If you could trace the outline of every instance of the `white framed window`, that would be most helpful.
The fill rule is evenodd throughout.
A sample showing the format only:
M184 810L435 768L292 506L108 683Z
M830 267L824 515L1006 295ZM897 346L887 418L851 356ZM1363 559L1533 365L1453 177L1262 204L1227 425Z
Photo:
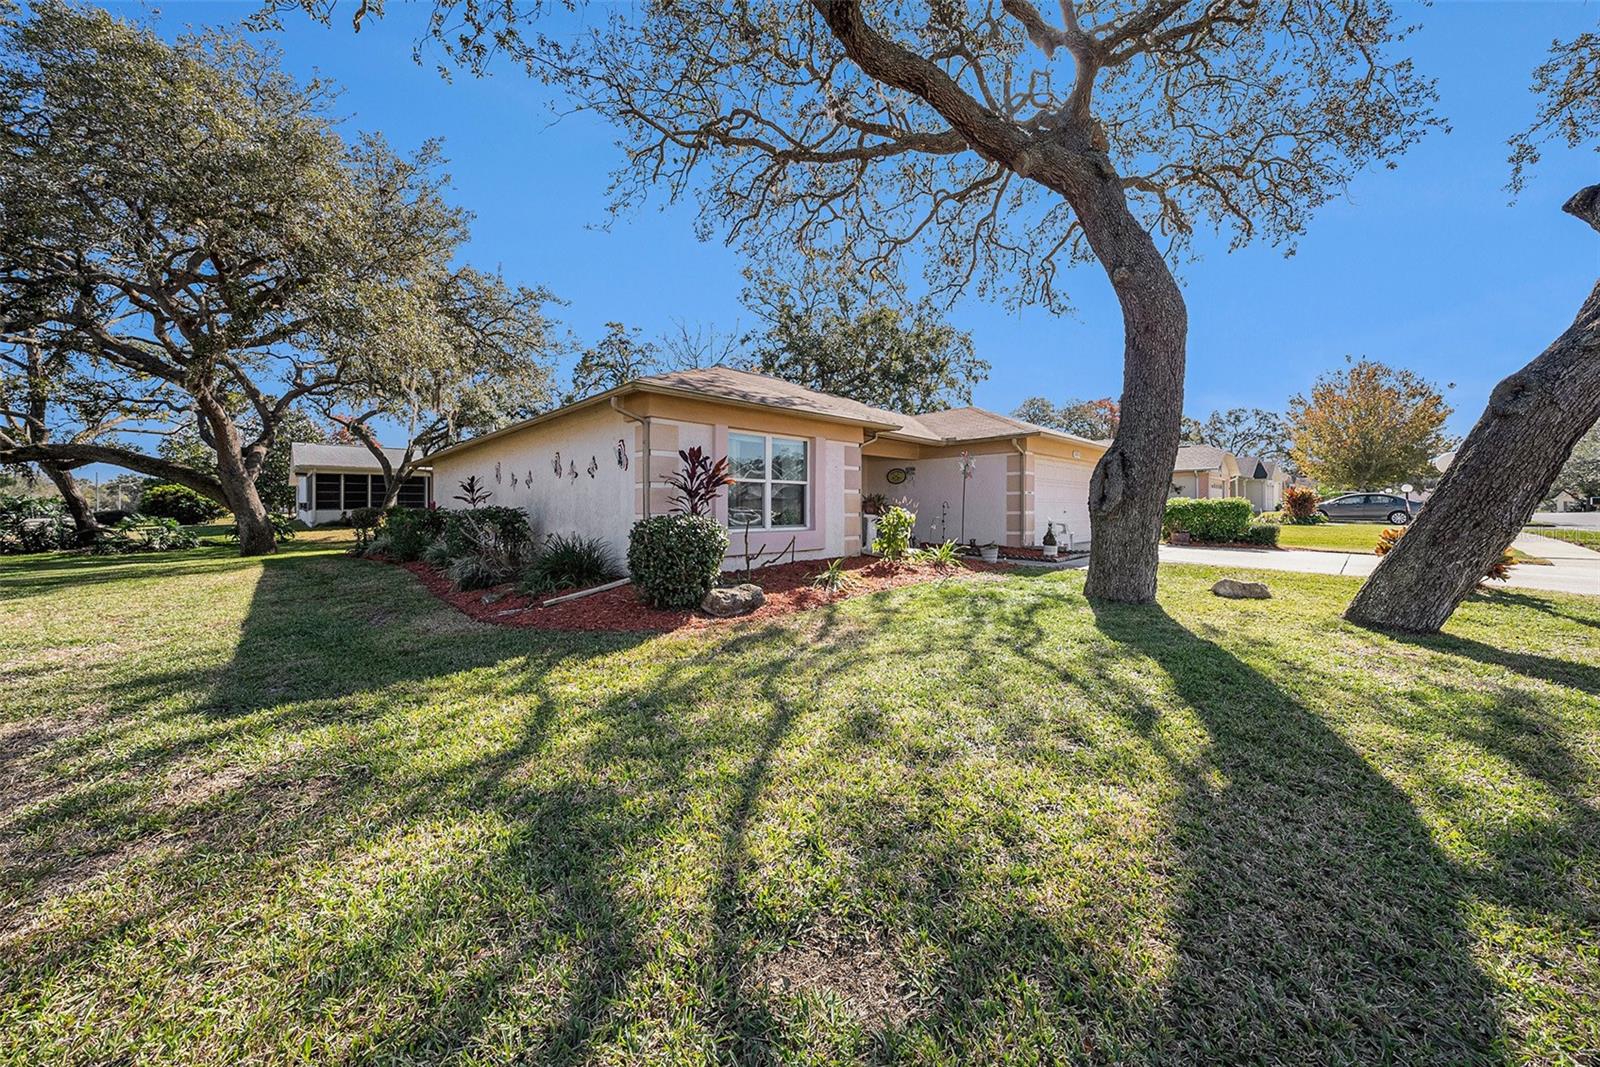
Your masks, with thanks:
M733 482L728 491L728 524L731 529L745 528L776 530L806 528L810 519L809 482L809 444L807 440L760 434L734 432L729 435L729 469Z

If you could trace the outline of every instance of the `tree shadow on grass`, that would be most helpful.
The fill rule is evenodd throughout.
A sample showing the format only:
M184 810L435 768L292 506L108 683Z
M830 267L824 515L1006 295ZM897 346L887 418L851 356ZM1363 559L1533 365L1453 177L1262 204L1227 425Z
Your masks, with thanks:
M1204 767L1180 769L1188 784L1176 815L1175 845L1182 854L1186 880L1178 959L1160 1026L1162 1059L1189 1062L1497 1063L1507 1056L1490 984L1472 960L1472 939L1464 927L1457 878L1405 795L1378 774L1321 719L1236 656L1189 631L1157 607L1095 605L1096 625L1107 638L1148 658L1204 723L1211 743ZM1132 721L1147 733L1155 728L1147 716Z

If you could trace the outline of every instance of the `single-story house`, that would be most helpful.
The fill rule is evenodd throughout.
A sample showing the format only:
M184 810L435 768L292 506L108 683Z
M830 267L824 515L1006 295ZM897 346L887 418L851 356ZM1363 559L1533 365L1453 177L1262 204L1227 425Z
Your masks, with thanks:
M1088 480L1104 445L971 407L915 416L884 410L764 375L718 366L645 377L431 454L438 506L459 509L454 488L471 476L491 494L487 503L526 508L536 535L575 533L605 539L620 559L634 521L671 511L673 490L666 479L682 470L678 452L698 445L712 458L728 457L735 481L714 503L714 517L730 527L729 566L743 564L747 528L750 549L774 553L790 547L799 560L855 555L863 550L862 494L876 492L917 512L916 536L929 541L963 539L1017 546L1038 544L1050 522L1082 544L1088 541Z
M1281 507L1284 489L1290 484L1290 475L1280 461L1253 456L1237 456L1236 461L1240 471L1239 491L1249 501L1256 512L1275 511Z
M1238 497L1248 499L1256 512L1276 510L1281 506L1283 491L1292 479L1281 462L1254 456L1238 456L1220 447L1208 445L1182 445L1175 458L1171 495L1192 498L1215 498Z
M1241 471L1237 457L1224 449L1209 445L1184 445L1179 448L1175 459L1171 495L1199 499L1235 497L1241 495Z
M384 486L382 466L364 445L306 443L294 442L291 446L291 476L296 484L296 516L311 526L340 520L355 509L382 504ZM397 502L401 506L425 508L434 504L431 468L422 468L401 486ZM403 459L403 449L385 448L391 463L398 464Z

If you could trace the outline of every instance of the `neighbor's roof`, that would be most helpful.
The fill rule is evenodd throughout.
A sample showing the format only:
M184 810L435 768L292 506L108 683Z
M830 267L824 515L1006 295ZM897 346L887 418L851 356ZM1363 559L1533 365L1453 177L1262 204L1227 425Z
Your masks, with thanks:
M298 469L316 469L369 470L380 473L382 468L376 457L363 445L308 443L293 442L291 446L291 467ZM385 446L383 450L392 463L398 464L404 457L404 450Z
M1211 445L1184 445L1178 449L1173 470L1221 470L1225 465L1225 460L1229 453L1225 450Z
M1280 464L1275 460L1270 460L1255 456L1236 456L1237 462L1242 475L1246 477L1260 479L1268 479L1276 477L1281 470Z

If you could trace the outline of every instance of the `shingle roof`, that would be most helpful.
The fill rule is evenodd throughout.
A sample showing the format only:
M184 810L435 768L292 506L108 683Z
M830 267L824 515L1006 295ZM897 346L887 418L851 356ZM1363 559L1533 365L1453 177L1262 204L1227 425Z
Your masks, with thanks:
M878 426L908 429L915 435L917 421L909 416L864 404L847 398L820 392L774 377L719 365L711 367L683 370L639 378L635 384L646 389L657 388L689 392L699 395L770 407L782 408Z
M1223 468L1225 459L1229 453L1225 450L1211 445L1184 445L1178 449L1173 470L1210 470Z
M1010 436L1040 434L1083 443L1098 444L1092 440L979 408L970 406L925 413L916 417L923 427L948 443L956 443Z
M363 445L308 443L293 442L291 446L291 466L295 468L320 468L363 469L380 472L382 468L375 456ZM384 451L393 463L398 463L403 459L404 449L385 447Z

